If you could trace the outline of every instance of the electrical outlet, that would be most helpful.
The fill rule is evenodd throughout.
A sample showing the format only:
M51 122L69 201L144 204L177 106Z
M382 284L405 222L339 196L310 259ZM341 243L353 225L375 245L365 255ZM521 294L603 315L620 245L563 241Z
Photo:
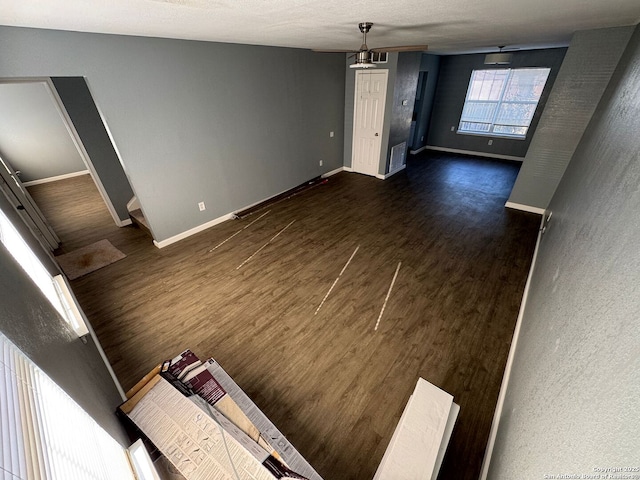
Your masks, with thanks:
M421 141L424 141L424 136L421 136Z
M203 202L199 202L198 205L199 211L204 211L206 208L205 203Z
M451 126L451 130L452 132L456 129L455 128L454 126Z
M323 166L323 160L319 160L319 166Z
M332 130L330 133L330 137L334 137L334 133Z
M488 144L490 147L493 143L493 140L491 139L489 141L488 139Z

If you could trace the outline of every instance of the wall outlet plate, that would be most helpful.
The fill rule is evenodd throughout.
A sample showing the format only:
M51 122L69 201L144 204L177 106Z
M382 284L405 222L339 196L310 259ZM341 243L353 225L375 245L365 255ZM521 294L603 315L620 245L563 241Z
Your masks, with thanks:
M323 160L319 160L319 166L323 166Z
M204 211L206 208L205 203L203 202L199 202L198 205L199 211Z

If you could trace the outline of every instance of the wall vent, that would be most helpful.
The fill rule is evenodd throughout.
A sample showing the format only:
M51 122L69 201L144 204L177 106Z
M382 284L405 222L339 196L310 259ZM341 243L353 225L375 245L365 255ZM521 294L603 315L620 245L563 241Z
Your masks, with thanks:
M394 172L400 168L405 165L405 161L407 146L407 142L403 142L391 148L391 157L390 162L389 173Z

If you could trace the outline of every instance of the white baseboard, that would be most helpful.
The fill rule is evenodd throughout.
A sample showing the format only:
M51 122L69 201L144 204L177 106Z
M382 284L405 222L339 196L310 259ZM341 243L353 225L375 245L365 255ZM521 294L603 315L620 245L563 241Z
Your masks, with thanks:
M505 207L532 213L543 215L546 213L546 209L531 206L508 201L505 203Z
M159 241L153 240L154 245L158 248L163 248L207 229L218 224L230 219L234 218L234 213L229 213L205 223L169 238L158 242Z
M528 276L526 282L515 328L502 381L498 399L491 426L490 433L481 469L479 480L486 480L501 418L515 355L524 314L527 302L532 276L536 266L539 248L542 236L542 231L545 221L545 215L541 220L540 227Z
M345 166L344 165L343 170L348 172L352 172L354 171L352 167L349 167Z
M163 248L209 228L225 221L235 218L237 212L241 212L248 209L268 201L292 189L288 189L274 195L245 206L231 213L226 214L203 224L164 240L158 241L154 240L153 242L156 247ZM346 167L341 167L331 171L323 175L323 179L327 176L333 175L341 171Z
M132 220L130 218L123 220L119 220L117 223L119 227L122 227L127 226L132 224Z
M376 174L376 178L378 178L384 180L401 171L405 169L406 168L406 164L401 166L400 167L393 171L383 175L379 174Z
M52 182L89 174L89 170L84 170L82 171L74 172L66 174L35 180L26 182L22 182L23 186L28 187L41 184L48 183Z
M344 167L340 167L338 168L328 172L321 175L321 178L326 178L341 172L346 168Z
M430 150L470 155L484 157L494 158L508 160L512 160L522 162L524 159L524 157L520 157L482 152L472 151L457 149L442 147L428 145L424 147L422 147Z
M414 150L410 150L410 154L414 155L419 153L427 149L427 148L426 144L425 146L418 148L420 149Z

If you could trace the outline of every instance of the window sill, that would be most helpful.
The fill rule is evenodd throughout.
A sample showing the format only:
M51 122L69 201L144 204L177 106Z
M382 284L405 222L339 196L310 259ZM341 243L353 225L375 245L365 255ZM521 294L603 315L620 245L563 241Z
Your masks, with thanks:
M480 133L463 131L457 130L456 134L473 136L493 138L497 138L513 140L526 140L526 136L507 135L503 134L487 133Z

